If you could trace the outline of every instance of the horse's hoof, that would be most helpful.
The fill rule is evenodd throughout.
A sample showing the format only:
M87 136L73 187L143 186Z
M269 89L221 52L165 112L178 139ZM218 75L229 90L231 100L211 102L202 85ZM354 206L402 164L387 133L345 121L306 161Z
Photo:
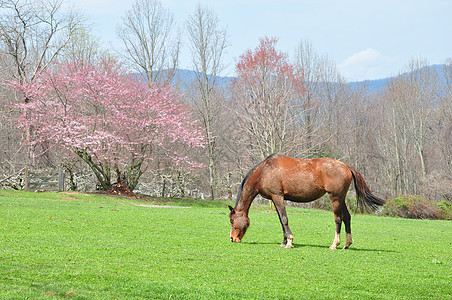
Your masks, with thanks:
M344 246L342 250L346 250L349 249L349 246Z
M333 245L328 248L331 250L336 250L337 248L337 246L335 245Z
M293 236L290 236L287 240L287 246L286 244L285 248L293 248Z

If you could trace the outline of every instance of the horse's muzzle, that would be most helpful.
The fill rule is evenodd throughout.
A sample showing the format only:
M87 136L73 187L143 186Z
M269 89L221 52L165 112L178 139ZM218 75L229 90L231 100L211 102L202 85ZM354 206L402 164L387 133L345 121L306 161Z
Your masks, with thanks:
M230 238L231 242L240 243L241 241L242 240L236 237L234 238L232 237Z

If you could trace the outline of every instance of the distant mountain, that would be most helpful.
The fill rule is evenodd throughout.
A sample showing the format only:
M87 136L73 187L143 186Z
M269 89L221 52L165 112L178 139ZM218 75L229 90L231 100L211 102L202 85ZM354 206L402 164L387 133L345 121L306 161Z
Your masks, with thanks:
M373 93L377 91L383 91L387 86L390 81L396 77L390 77L388 78L379 79L373 80L368 80L362 81L350 82L349 84L351 88L356 89L366 87L369 93Z
M373 93L379 91L383 91L388 85L392 80L396 78L394 75L393 77L389 77L380 79L372 80L349 82L350 87L354 89L366 87L369 93ZM196 72L191 70L179 69L176 74L173 84L177 84L184 89L190 88L196 78ZM231 84L235 77L224 77L218 76L217 79L219 86L225 86ZM434 70L438 73L441 78L445 78L445 74L443 69L445 65L432 65L427 67ZM404 73L403 75L409 73Z
M396 76L385 78L382 79L370 80L351 82L348 84L353 88L358 88L367 87L369 93L371 93L384 90L392 80L396 78ZM446 75L444 72L444 65L432 65L427 67L430 68L430 69L436 71L440 78L444 78ZM408 72L407 73L403 73L402 76L410 74Z
M175 76L173 80L173 85L178 85L183 89L189 89L192 85L196 79L196 72L192 70L180 69L178 69ZM227 77L217 76L216 80L219 86L225 86L231 84L234 79L234 77Z

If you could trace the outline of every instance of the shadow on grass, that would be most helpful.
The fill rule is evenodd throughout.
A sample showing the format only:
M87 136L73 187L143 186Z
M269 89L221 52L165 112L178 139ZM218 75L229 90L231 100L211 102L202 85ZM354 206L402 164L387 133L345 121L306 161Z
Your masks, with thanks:
M380 249L374 249L358 248L354 248L353 246L350 248L345 250L353 251L368 252L377 252L394 253L399 252L394 250ZM296 248L305 248L309 247L312 248L329 249L329 246L322 245L308 244L303 244L293 243L293 247ZM280 246L280 244L271 242L244 242L242 241L243 244L254 245L271 245ZM337 250L339 251L343 249L339 246Z
M383 249L375 249L357 248L352 247L348 249L345 250L355 251L368 252L380 252L391 253L395 253L399 252L399 251Z

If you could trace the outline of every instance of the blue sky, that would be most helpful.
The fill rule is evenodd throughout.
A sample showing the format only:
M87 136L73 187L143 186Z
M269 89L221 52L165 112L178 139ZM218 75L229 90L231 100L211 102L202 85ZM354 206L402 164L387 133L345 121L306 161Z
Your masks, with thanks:
M178 26L183 27L188 17L194 10L198 2L211 8L217 15L221 25L227 29L230 45L224 58L224 63L227 67L222 75L234 77L234 65L238 57L248 49L257 47L259 36L279 37L278 48L294 59L297 46L301 40L308 40L318 54L329 56L347 80L352 81L383 78L396 75L406 67L412 58L423 58L430 64L439 64L452 57L452 0L271 0L200 0L162 0L163 5L174 14ZM67 0L87 16L93 25L92 32L104 44L105 48L120 48L120 43L116 36L116 29L125 11L131 7L134 0ZM191 69L191 60L188 47L184 47L179 67L187 69Z

